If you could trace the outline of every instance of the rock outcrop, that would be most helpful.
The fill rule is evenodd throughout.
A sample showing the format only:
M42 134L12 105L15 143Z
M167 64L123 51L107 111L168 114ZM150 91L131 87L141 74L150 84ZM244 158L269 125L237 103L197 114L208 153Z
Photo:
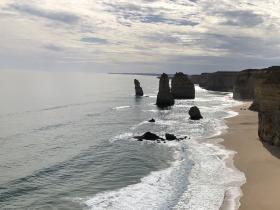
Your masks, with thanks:
M216 91L230 92L233 91L233 88L238 72L226 71L217 71L219 72L209 73L203 73L199 76L200 75L195 75L194 77L194 81L197 82L198 82L199 86L207 90Z
M165 136L166 140L170 141L177 140L177 137L173 134L166 133Z
M160 140L164 140L164 139L155 134L150 132L147 132L141 136L136 136L133 138L140 140L138 141L148 140L153 141Z
M256 84L255 91L255 95L257 99L258 109L259 124L259 128L258 132L259 136L262 141L270 143L270 144L280 146L280 67L272 67L263 71L262 76L262 80Z
M151 119L147 122L154 123L155 121L155 119L153 118Z
M163 73L160 78L159 85L159 91L157 97L156 105L161 108L170 107L168 106L173 106L175 102L174 99L173 95L171 93L169 83L169 78L167 74Z
M194 85L187 75L181 72L177 73L176 73L172 79L171 86L171 92L174 98L177 99L194 99L195 97L195 89Z
M199 120L203 118L198 107L194 106L195 107L191 107L189 111L190 119L193 120Z
M140 82L136 79L134 79L135 89L135 95L138 96L143 96L144 95L142 87L140 86Z

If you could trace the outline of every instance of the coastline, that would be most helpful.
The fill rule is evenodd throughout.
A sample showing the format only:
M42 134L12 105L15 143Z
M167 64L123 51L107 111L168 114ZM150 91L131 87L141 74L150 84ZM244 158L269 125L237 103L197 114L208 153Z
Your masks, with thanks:
M248 101L242 105L232 108L232 110L240 114L231 118L225 119L228 127L227 132L219 136L224 140L221 144L227 149L237 151L233 158L234 167L235 167L246 175L246 183L241 187L242 193L240 200L241 205L239 209L242 210L262 210L266 209L273 210L278 210L280 205L280 199L278 198L280 193L280 184L278 180L280 176L280 149L264 144L259 140L258 133L258 120L257 113L247 110L250 103ZM230 199L230 195L225 195L224 203L221 209L228 209ZM242 109L240 108L246 108L246 110Z

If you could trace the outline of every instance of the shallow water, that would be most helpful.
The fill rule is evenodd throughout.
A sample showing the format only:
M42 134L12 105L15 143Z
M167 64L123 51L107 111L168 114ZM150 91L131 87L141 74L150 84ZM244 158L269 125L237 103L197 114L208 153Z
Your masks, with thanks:
M243 174L226 166L225 161L232 153L221 148L208 139L226 130L224 118L236 114L229 111L230 107L237 104L228 93L211 92L196 88L197 96L195 100L177 100L174 108L167 110L159 110L154 104L159 80L153 77L80 73L14 72L0 72L0 95L1 99L0 110L0 208L37 209L199 209L219 209L226 191L239 185L244 179ZM131 136L144 134L147 130L162 135L167 132L182 136L190 136L186 141L161 144L134 141ZM188 119L188 109L194 105L199 106L204 117L202 121L192 121ZM147 97L134 98L133 78L139 79ZM157 123L151 124L146 121L154 117Z

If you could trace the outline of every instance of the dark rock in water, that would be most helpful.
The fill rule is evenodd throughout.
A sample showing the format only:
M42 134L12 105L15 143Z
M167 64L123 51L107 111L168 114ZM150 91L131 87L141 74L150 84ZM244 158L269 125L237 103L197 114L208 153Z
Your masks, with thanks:
M164 139L155 134L150 132L147 132L141 136L136 136L133 138L140 140L140 141L143 140L149 140L153 141L158 140L162 140Z
M163 73L160 78L159 85L159 91L157 97L156 105L161 108L170 107L168 106L173 106L175 102L174 99L173 95L171 93L169 83L169 78L167 74Z
M178 138L176 136L172 134L166 133L165 136L166 140L173 141L171 140L175 140Z
M140 82L136 79L134 79L135 89L135 95L138 96L143 96L144 95L142 87L140 86Z
M187 75L181 72L177 73L176 73L173 78L171 84L171 92L174 98L177 99L194 99L195 97L195 89L194 85Z
M195 120L199 120L203 118L198 107L194 106L195 107L191 107L189 111L190 119Z
M147 122L155 122L155 119L152 118L152 119Z

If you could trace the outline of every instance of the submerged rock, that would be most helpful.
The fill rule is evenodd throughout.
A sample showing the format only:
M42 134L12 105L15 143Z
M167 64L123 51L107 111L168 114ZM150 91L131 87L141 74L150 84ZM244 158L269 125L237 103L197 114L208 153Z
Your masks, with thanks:
M140 82L136 79L134 79L135 91L135 95L138 96L143 96L144 95L142 87L140 86Z
M155 134L150 132L147 132L141 136L138 136L132 137L139 140L140 141L145 140L149 140L153 141L158 140L162 140L164 139Z
M173 106L175 102L174 99L173 95L171 93L169 83L169 78L167 74L163 73L160 78L159 85L159 91L157 97L156 105L161 108L170 107L168 106Z
M173 78L171 84L171 92L174 98L177 99L194 99L195 97L195 88L193 82L189 79L188 75L185 74L181 72L177 73L176 73Z
M191 107L189 111L190 119L193 120L199 120L203 118L198 107L194 106L195 107Z
M152 118L152 119L147 122L155 122L155 119Z

